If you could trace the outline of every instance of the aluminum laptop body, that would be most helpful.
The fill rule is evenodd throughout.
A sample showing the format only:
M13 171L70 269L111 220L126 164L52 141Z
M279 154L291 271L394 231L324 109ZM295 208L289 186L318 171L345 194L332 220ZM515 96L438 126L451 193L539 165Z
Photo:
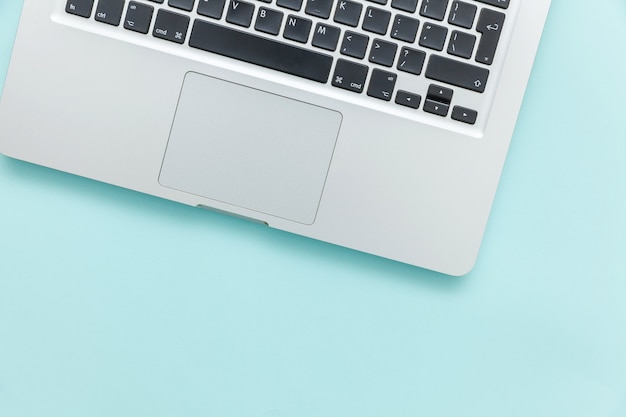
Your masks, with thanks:
M25 0L12 58L0 104L0 150L4 155L194 206L207 208L262 222L268 226L451 275L465 275L475 262L550 2L546 0L293 1L181 0Z

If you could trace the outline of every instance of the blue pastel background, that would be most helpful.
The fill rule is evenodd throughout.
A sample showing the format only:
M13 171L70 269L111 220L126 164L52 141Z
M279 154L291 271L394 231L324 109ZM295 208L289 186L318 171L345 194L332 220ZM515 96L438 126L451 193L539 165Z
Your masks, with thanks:
M273 230L255 224L161 200L0 156L0 417L222 416L226 417L626 417L626 57L622 43L626 36L626 1L606 0L601 7L582 0L554 0L476 269L465 277L453 278ZM21 7L21 0L0 0L0 84L4 78Z

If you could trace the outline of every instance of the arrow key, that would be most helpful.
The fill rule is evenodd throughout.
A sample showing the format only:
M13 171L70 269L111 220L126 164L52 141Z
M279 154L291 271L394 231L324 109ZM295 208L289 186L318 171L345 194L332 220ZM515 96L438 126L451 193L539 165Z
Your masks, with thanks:
M397 104L411 108L415 109L419 108L421 100L421 96L404 90L399 90L396 95L395 102Z
M441 102L429 99L426 99L423 109L427 112L440 116L445 117L448 113L449 105L445 104Z
M473 125L476 121L478 113L474 110L459 106L455 106L452 111L451 117L454 120Z

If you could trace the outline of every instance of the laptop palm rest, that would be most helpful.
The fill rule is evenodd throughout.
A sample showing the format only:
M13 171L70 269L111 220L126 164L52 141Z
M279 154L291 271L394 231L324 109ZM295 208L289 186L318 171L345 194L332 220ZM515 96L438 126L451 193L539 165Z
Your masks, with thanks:
M316 215L342 119L339 112L195 73L188 73L185 78L158 182L163 186L304 224L313 224Z

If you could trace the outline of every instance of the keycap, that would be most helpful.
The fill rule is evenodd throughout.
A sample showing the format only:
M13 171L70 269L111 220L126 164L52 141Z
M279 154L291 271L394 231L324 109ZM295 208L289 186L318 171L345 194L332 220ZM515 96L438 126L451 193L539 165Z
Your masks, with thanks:
M128 6L124 22L124 28L130 30L141 33L146 34L148 33L154 9L153 6L146 5L133 1L131 1Z
M374 69L368 86L367 95L376 98L386 101L390 101L391 99L397 78L396 74L378 69Z
M325 84L328 79L333 61L332 56L301 48L233 29L217 25L197 18L194 22L189 42L192 47L261 66Z
M497 12L486 8L481 11L476 30L482 34L478 47L475 60L484 64L491 65L493 61L504 23L505 17L504 13Z
M336 27L320 23L318 23L315 29L312 42L312 45L321 48L331 51L334 51L337 47L338 42L340 34L340 29Z
M420 75L425 61L426 56L425 52L406 47L403 47L400 53L397 66L399 70L417 75Z
M387 30L391 16L390 12L380 9L372 7L368 7L365 14L362 26L363 29L367 31L383 35L387 32Z
M375 63L389 67L393 65L397 48L396 44L379 39L374 39L370 50L369 61Z
M399 90L396 94L395 103L404 106L415 109L418 109L421 101L421 96L417 94L402 90Z
M473 91L482 93L485 89L489 75L489 70L480 67L437 55L431 55L427 66L425 76L430 79L446 83Z
M419 20L405 16L401 15L396 15L394 19L393 24L391 30L391 37L397 39L412 43L414 42L416 38L419 25Z
M329 18L333 4L333 0L308 0L305 9L305 13L314 16L326 19Z
M446 10L448 2L448 0L423 0L420 10L420 15L431 18L437 20L442 21L445 15Z
M448 20L448 23L468 29L472 27L477 9L475 5L460 1L455 1L452 5Z
M193 8L195 0L168 0L168 5L172 7L187 11L191 11Z
M91 14L93 8L94 0L67 0L65 11L70 14L76 15L82 17L89 18Z
M303 0L277 0L276 3L278 6L290 9L295 11L299 11L301 9Z
M244 27L249 27L251 23L254 12L254 5L250 3L239 0L231 0L228 7L226 17L226 21L233 24Z
M347 31L344 34L344 36L340 50L341 54L349 56L360 59L364 58L367 47L369 41L369 37L355 32Z
M475 44L476 38L475 36L464 32L457 31L453 31L450 39L447 51L449 54L465 58L467 59L471 57Z
M95 20L101 22L116 26L120 25L121 18L123 11L125 0L100 0L96 9L95 16Z
M158 11L153 31L153 36L159 38L181 44L184 42L188 28L190 17L162 9Z
M446 104L450 104L453 96L453 90L448 88L432 84L428 87L427 98L428 99Z
M467 108L459 106L454 106L452 111L451 118L454 120L473 125L476 121L478 113L474 110Z
M426 99L424 105L423 109L427 112L433 114L444 117L446 116L449 110L449 105L444 103L429 99Z
M509 5L509 0L476 0L482 3L487 4L501 8L506 9L507 9Z
M335 11L334 17L334 21L338 23L344 24L355 28L358 24L362 9L362 4L355 2L347 0L340 0Z
M364 65L342 59L338 59L332 79L332 85L353 92L360 93L363 91L368 71L368 67Z
M260 7L257 14L257 18L255 24L255 30L266 33L274 35L278 35L282 22L283 17L283 13L279 11L262 7Z
M303 18L293 15L289 15L287 18L287 22L283 33L283 37L287 39L293 40L302 43L307 43L309 35L312 25L312 21L308 19Z
M197 13L200 15L216 19L220 19L223 13L224 8L225 4L225 0L200 0L197 9Z
M415 12L415 11L417 7L417 0L392 0L391 6L394 8L405 11L411 13Z
M422 29L420 36L419 45L440 51L443 49L447 35L448 29L442 26L431 24L425 24Z

